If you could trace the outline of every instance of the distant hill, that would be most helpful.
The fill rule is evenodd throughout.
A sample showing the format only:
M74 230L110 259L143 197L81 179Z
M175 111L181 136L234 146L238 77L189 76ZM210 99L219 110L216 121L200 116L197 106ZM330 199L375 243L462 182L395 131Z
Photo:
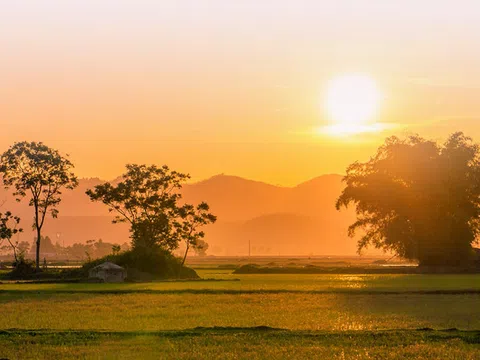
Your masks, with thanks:
M222 221L245 221L254 217L275 213L293 213L316 217L323 217L328 216L338 217L338 212L334 209L335 202L343 188L341 175L325 175L318 177L294 187L283 187L226 175L218 175L200 182L185 186L183 190L185 201L196 202L203 200L208 201L214 211L218 213Z
M218 175L203 181L188 185L183 188L183 194L185 201L196 203L203 200L208 202L213 212L217 214L222 221L245 221L255 217L279 211L287 206L287 198L290 188L276 186L260 182L249 180L234 176L222 175Z
M209 254L220 255L248 255L248 241L250 240L252 254L263 255L286 255L290 254L303 255L350 255L355 253L356 246L354 241L346 237L346 228L355 218L352 210L337 212L334 206L335 201L343 188L340 175L333 174L320 176L293 187L282 187L229 175L218 175L203 181L185 185L182 191L185 201L196 203L207 200L219 221L206 229L207 241L210 245ZM122 243L128 240L128 227L124 224L111 224L112 217L104 205L90 202L85 193L87 189L103 182L99 179L80 179L78 188L72 191L65 191L58 220L48 219L45 226L45 234L50 236L55 242L57 238L66 245L95 238L110 242ZM16 203L5 191L0 190L0 199L6 199L3 209L8 209L21 216L24 228L29 229L29 224L32 214L26 205ZM33 233L27 232L21 235L24 240L33 240Z

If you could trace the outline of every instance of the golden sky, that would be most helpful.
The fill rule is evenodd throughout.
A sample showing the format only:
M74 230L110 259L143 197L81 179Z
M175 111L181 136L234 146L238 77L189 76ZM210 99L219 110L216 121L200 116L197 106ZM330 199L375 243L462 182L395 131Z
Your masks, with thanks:
M0 1L0 149L6 149L13 141L30 140L42 141L71 155L79 176L109 178L119 175L127 162L168 164L177 170L191 173L196 180L223 173L284 185L293 185L325 173L343 173L346 166L356 160L366 160L387 135L416 132L440 140L455 130L463 130L480 142L480 4L477 0L435 1L336 0L320 1L251 0L99 1L40 1ZM328 124L324 102L326 87L331 79L349 73L368 74L377 84L383 98L375 121L391 125L388 130L369 134L355 134L339 138L321 133L318 129Z

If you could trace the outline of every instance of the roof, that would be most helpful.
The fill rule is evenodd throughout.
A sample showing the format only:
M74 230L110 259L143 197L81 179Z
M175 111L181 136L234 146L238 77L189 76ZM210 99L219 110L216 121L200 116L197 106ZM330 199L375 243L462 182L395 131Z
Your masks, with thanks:
M98 265L93 268L92 270L104 269L105 270L124 270L124 268L111 262L105 262L103 263Z

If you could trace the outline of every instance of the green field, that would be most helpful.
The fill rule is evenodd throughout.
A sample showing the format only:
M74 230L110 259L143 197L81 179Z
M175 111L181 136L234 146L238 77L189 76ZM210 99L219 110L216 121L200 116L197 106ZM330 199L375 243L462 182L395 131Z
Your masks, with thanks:
M213 281L172 281L145 283L102 284L21 284L14 282L3 282L0 286L0 292L13 292L18 290L24 293L30 291L53 292L137 292L142 291L161 292L199 290L204 291L260 292L265 291L279 292L283 291L290 292L294 291L315 292L397 292L460 291L471 290L480 292L480 274L452 275L379 275L339 275L281 274L271 274L249 275L232 274L232 270L200 270L196 271L202 278Z
M205 281L161 282L134 284L58 284L0 283L1 326L0 331L0 356L13 359L36 358L249 358L303 358L408 359L412 358L439 359L480 359L480 275L233 275L232 270L204 269L198 271Z
M479 333L454 331L433 332L423 331L352 332L310 332L258 329L239 329L203 329L147 333L121 332L117 333L81 332L0 332L0 347L3 357L25 359L217 359L400 359L459 359L466 360L479 358Z

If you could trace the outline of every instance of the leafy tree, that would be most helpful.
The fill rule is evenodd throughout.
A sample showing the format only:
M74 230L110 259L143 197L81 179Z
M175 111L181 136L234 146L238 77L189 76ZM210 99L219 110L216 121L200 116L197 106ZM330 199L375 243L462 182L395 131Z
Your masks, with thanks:
M116 244L114 245L112 245L112 255L117 255L119 254L121 250L121 246Z
M95 249L94 248L95 240L91 239L86 241L85 250L85 254L87 259L87 263L91 261L94 254Z
M56 254L56 248L52 240L49 236L42 236L41 243L42 243L42 247L41 254L50 253ZM35 238L35 242L36 244L36 240Z
M346 186L336 203L337 209L352 204L356 207L357 221L349 227L349 235L353 237L357 230L363 230L363 235L357 244L360 251L370 245L395 253L405 258L418 260L421 265L459 265L465 263L472 251L472 245L480 231L480 147L462 133L458 132L451 135L444 144L440 145L435 142L421 138L417 135L402 139L395 137L388 138L371 159L364 163L355 162L347 168L347 174L344 179Z
M59 247L55 244L54 244L49 236L41 236L41 244L42 244L40 253L40 257L44 257L47 254L53 254L57 255L60 254L59 249ZM30 249L30 254L34 257L36 253L36 249L35 244L37 243L37 239L35 236L33 240L33 245Z
M209 244L202 239L199 239L197 242L197 246L193 248L193 249L197 256L205 256L207 255L207 251L209 247Z
M128 242L124 242L120 247L120 252L124 252L132 250L131 249L130 244Z
M68 257L76 259L83 260L89 256L91 252L91 246L86 244L79 243L75 243L65 248L65 252Z
M20 259L25 258L28 252L30 247L30 243L26 241L22 241L18 243L17 247L18 251L18 255ZM19 229L20 232L23 229Z
M107 205L110 211L116 213L115 222L129 222L133 249L141 249L149 251L157 247L170 251L176 249L182 240L188 241L191 246L195 243L194 237L200 238L204 236L199 227L211 221L213 215L208 214L208 206L205 202L195 207L189 204L179 205L181 198L179 191L185 181L189 179L189 175L170 170L167 166L158 167L154 165L150 166L130 164L126 166L127 172L122 176L122 180L116 184L106 183L96 186L93 190L89 189L86 194L94 201L100 201Z
M13 241L12 238L14 235L23 231L21 228L18 228L18 224L20 223L20 218L16 216L13 216L11 212L8 211L4 213L0 213L0 245L2 245L2 242L6 241L8 245L13 251L15 262L16 264L19 259L24 257L25 251L23 242Z
M66 255L66 248L65 248L57 241L54 246L54 251L57 256L61 256L64 259Z
M92 257L97 258L103 257L108 255L112 253L113 250L118 248L118 253L120 250L120 246L111 243L105 242L101 239L92 242L93 248Z
M118 255L125 247L111 243L105 242L101 239L97 240L92 239L87 241L84 243L75 243L72 245L65 248L60 248L63 250L58 252L73 258L90 261L93 259L96 259L110 255Z
M217 217L209 212L209 204L202 202L196 206L196 207L190 204L186 204L178 209L178 219L174 222L175 232L175 238L181 239L185 242L186 248L182 261L182 265L184 264L190 247L199 251L203 249L206 251L208 245L202 240L206 234L199 229L208 224L216 222Z
M0 171L3 175L3 182L6 188L13 186L15 190L14 194L19 202L24 197L29 197L29 206L34 207L34 222L33 226L37 233L36 240L36 270L39 270L40 257L41 231L48 213L55 219L59 213L57 207L61 201L62 189L74 189L78 184L77 179L72 171L73 165L67 158L62 156L59 152L39 142L19 142L10 147L1 157Z
M133 247L151 248L157 244L166 249L174 249L177 245L170 235L172 230L169 219L176 217L177 207L177 202L180 198L178 191L182 183L190 176L170 170L166 165L162 167L131 164L126 166L127 171L122 177L122 181L114 185L108 182L97 186L93 190L89 189L86 193L92 201L100 201L107 205L110 212L116 213L113 223L129 222Z

